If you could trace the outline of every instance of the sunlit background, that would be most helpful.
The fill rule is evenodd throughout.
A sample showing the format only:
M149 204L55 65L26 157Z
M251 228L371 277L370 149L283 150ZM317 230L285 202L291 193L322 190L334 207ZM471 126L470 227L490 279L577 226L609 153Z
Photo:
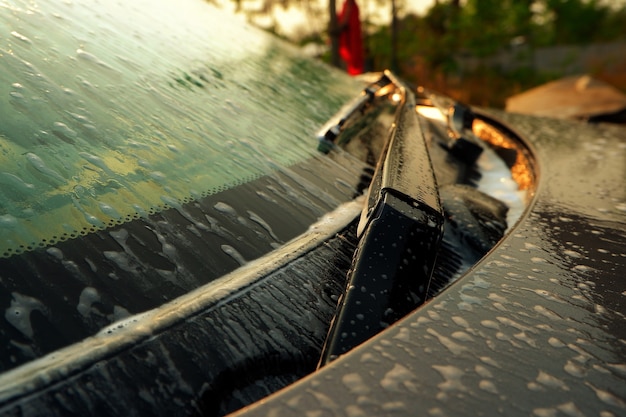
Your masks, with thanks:
M390 68L409 82L438 90L470 104L504 107L507 98L538 85L567 76L587 74L626 92L626 0L357 0L366 51L366 69L375 71ZM309 55L330 61L328 28L329 24L329 0L205 0L236 13L249 22L300 46ZM336 0L336 8L341 9L344 0Z

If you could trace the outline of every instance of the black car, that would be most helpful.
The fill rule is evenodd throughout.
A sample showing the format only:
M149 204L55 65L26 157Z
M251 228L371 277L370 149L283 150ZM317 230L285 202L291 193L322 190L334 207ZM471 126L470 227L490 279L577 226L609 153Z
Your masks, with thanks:
M389 71L357 79L302 56L299 51L197 0L181 3L18 2L2 3L0 69L0 302L5 312L0 332L0 415L222 415L242 408L241 415L586 415L617 416L626 412L625 248L626 240L626 137L623 128L524 116L468 107L428 90L405 85Z

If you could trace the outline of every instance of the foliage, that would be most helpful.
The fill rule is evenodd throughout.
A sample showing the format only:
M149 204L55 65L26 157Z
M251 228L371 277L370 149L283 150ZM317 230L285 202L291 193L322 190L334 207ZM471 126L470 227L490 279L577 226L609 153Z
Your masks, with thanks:
M582 45L618 39L626 40L626 6L619 7L600 0L467 0L462 4L457 0L440 0L423 16L406 16L400 23L401 50L397 54L403 58L402 76L417 83L423 83L457 97L477 104L502 106L506 96L563 75L554 72L538 71L532 67L533 49L541 47L574 44ZM528 65L511 66L509 70L490 64L490 58L498 54L512 54L514 50L519 57L527 56ZM374 55L387 56L387 49L378 50L378 45L384 44L384 28L380 28L375 37L377 42L371 45ZM462 58L470 58L484 64L468 69L460 65Z
M460 84L465 82L465 91L479 85L471 99L483 104L500 105L503 101L502 95L532 86L558 74L538 73L530 67L518 66L508 71L487 65L489 58L504 51L524 51L530 57L535 48L557 45L576 44L589 44L617 39L626 39L626 5L616 6L614 1L600 0L437 0L424 16L403 13L407 0L367 0L382 7L394 10L394 18L388 25L375 26L362 14L369 70L395 69L406 79L445 90L453 95ZM271 12L277 8L299 7L309 11L309 19L322 19L316 25L321 32L307 35L304 40L331 45L333 39L328 34L332 6L340 7L342 0L282 0L231 0L250 16ZM463 59L485 60L485 65L469 70L462 65ZM485 91L497 92L499 96L487 103L484 97ZM330 52L321 57L329 62L333 60ZM365 0L357 0L362 6Z

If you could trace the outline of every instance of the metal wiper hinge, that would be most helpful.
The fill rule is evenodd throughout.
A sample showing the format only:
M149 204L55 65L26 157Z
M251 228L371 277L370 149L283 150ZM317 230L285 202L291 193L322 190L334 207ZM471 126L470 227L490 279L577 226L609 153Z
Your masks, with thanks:
M416 114L414 96L401 85L390 72L386 72L385 76L398 87L402 95L393 128L377 166L359 224L360 242L348 277L347 288L339 302L338 309L323 350L320 365L326 364L369 338L404 316L425 301L437 253L443 232L443 217L436 182L424 136Z
M447 140L439 142L446 149L452 154L464 162L469 164L473 164L481 154L483 150L479 140L472 131L472 124L475 117L471 109L464 105L449 98L430 91L420 86L417 92L427 99L431 105L438 109L446 119L447 129Z

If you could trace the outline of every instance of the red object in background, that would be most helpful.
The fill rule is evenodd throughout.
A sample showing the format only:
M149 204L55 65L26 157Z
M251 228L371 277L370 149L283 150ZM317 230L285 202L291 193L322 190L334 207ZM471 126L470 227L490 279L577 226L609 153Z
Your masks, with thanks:
M339 52L342 59L346 62L347 68L347 72L351 75L355 75L363 73L364 69L364 57L359 10L355 0L346 0L338 16L339 27L342 29L339 36Z

